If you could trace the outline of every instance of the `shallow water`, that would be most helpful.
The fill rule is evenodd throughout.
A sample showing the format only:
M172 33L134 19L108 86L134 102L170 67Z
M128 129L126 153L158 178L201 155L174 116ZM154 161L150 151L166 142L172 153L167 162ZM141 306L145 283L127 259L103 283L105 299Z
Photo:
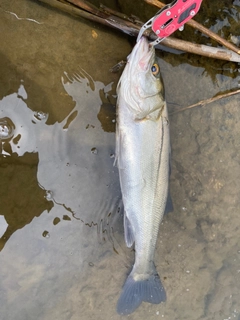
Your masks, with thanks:
M9 320L92 319L121 319L114 309L122 287L134 259L134 251L125 247L122 223L122 207L117 168L113 166L115 147L115 118L116 86L120 75L109 72L110 68L128 55L131 50L131 44L126 36L81 19L77 19L30 0L2 0L0 6L0 71L0 133L1 145L0 168L0 299L1 303L0 318ZM240 135L239 95L170 116L171 126L172 160L171 191L175 210L164 218L160 231L156 253L156 265L167 292L167 302L160 305L142 304L128 319L200 319L209 320L240 319L240 162L239 157ZM239 87L239 64L212 60L188 54L175 54L161 50L159 57L170 114L178 109ZM213 1L204 3L197 20L228 38L234 35L239 42L240 1ZM142 7L140 2L136 13L129 2L118 1L124 12L138 14L143 20L149 17L147 12L138 12ZM186 27L182 37L191 38L200 43L212 42Z

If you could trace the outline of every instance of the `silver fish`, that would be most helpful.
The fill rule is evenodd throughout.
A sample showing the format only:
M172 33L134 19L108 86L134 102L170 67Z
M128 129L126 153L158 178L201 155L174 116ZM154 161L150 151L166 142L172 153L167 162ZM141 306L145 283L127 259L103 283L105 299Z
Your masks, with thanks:
M165 212L173 210L169 194L170 154L170 146L169 123L163 85L160 74L160 69L155 54L155 48L150 46L146 38L142 37L134 47L119 82L117 90L118 96L118 111L116 137L116 160L118 167L124 207L124 229L126 246L131 247L135 241L135 262L131 272L124 285L117 306L118 313L125 315L131 313L144 301L156 304L166 300L166 294L154 264L154 254L158 233L159 226Z

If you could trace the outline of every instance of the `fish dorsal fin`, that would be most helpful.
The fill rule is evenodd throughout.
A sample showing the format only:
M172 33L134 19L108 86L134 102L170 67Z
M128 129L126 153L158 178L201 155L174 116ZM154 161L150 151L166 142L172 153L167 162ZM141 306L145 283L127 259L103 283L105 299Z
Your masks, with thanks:
M174 210L172 200L170 193L170 191L168 191L168 195L166 203L166 207L165 208L164 214L166 214L173 211Z
M125 212L124 215L124 233L126 245L127 247L131 247L133 245L134 241L135 241L134 236L133 230L130 222Z

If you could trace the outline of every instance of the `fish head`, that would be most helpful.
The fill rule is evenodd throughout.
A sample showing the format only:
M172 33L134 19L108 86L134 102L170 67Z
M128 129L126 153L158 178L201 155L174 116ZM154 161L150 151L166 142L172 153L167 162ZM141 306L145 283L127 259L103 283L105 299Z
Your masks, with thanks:
M118 96L121 96L125 101L128 106L130 111L133 115L134 119L138 120L149 119L155 120L158 119L165 105L163 82L161 78L160 69L156 56L154 47L150 45L145 37L142 37L136 44L128 58L128 60L118 85Z

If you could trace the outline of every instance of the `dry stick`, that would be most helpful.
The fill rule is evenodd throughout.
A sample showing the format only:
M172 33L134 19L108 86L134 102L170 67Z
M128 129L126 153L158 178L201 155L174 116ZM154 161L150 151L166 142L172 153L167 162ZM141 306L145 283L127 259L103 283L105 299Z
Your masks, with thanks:
M73 15L81 17L104 25L110 27L120 30L132 36L137 36L141 27L140 25L136 25L129 21L120 18L113 15L109 15L106 19L101 17L85 11L81 10L79 6L83 3L81 0L67 0L70 1L75 1L75 6L68 3L64 3L57 0L37 0L51 6ZM233 52L225 49L219 49L204 45L199 45L191 43L190 42L176 39L177 38L168 37L162 41L162 44L175 49L180 50L184 52L188 52L217 59L225 60L229 61L240 62L240 56ZM152 33L147 32L150 39L155 41L156 35ZM88 1L84 1L85 6ZM91 11L90 6L87 10Z
M64 0L66 1L72 4L73 4L79 8L87 11L92 14L100 17L104 19L106 23L104 24L113 27L133 36L137 36L139 32L141 26L138 26L132 22L133 21L126 16L128 15L122 14L120 13L110 9L109 12L103 10L108 8L102 5L99 10L97 7L85 0Z
M240 54L240 49L226 40L221 37L215 33L206 28L202 25L192 19L187 22L187 24L198 30L216 41L224 46L229 49L237 53L238 54ZM159 8L162 8L167 5L157 0L145 0L146 3L156 6Z
M240 93L240 89L232 92L230 92L225 94L219 95L215 97L200 101L198 103L191 105L187 107L185 107L170 113L170 115L174 115L175 114L186 110L191 109L198 106L205 106L203 105L209 104L218 100L232 96Z
M132 14L129 16L124 13L119 12L104 5L100 3L100 7L101 11L102 11L110 15L112 15L120 18L124 20L133 22L136 25L140 25L141 27L144 23L136 16Z
M61 2L57 0L38 0L38 1L49 5L54 8L56 8L63 11L73 15L75 16L79 16L90 20L98 22L103 23L102 20L104 20L105 19L99 18L101 21L98 21L98 17L95 16L90 13L87 12L78 8L65 3Z
M100 4L100 6L101 10L102 10L107 13L112 15L119 16L117 17L121 18L125 20L129 20L130 21L129 17L126 14L118 12L117 11L110 8L102 4Z
M212 58L229 61L240 62L240 56L233 52L229 50L212 47L204 45L195 44L187 41L177 39L172 37L168 37L162 41L162 44L168 47L183 51L184 52L188 52ZM122 19L118 15L117 17L113 15L116 12L112 12L112 15L106 19L112 26L134 36L137 36L139 31L139 25L140 24L136 25L128 21L131 20L127 16ZM149 32L147 29L146 34L151 40L155 40L156 36L153 32ZM70 0L77 2L79 7L81 0ZM130 29L125 30L125 24L129 26ZM88 1L84 1L85 3Z
M240 55L239 55L234 52L233 51L221 48L217 48L204 45L194 44L190 42L170 37L167 37L160 43L167 46L168 47L180 50L184 52L188 52L204 56L211 58L224 60L236 62L240 62Z
M109 16L103 13L95 6L87 1L83 0L65 0L68 2L76 6L93 14L97 16L101 16L103 18L107 18L105 17Z
M100 23L106 26L110 27L115 28L130 35L137 36L138 32L139 34L140 27L132 23L113 16L110 16L106 19L103 18L82 10L78 7L73 6L69 4L64 3L57 0L37 0L40 2L45 3L55 8L59 9L72 15L82 17L91 21Z

